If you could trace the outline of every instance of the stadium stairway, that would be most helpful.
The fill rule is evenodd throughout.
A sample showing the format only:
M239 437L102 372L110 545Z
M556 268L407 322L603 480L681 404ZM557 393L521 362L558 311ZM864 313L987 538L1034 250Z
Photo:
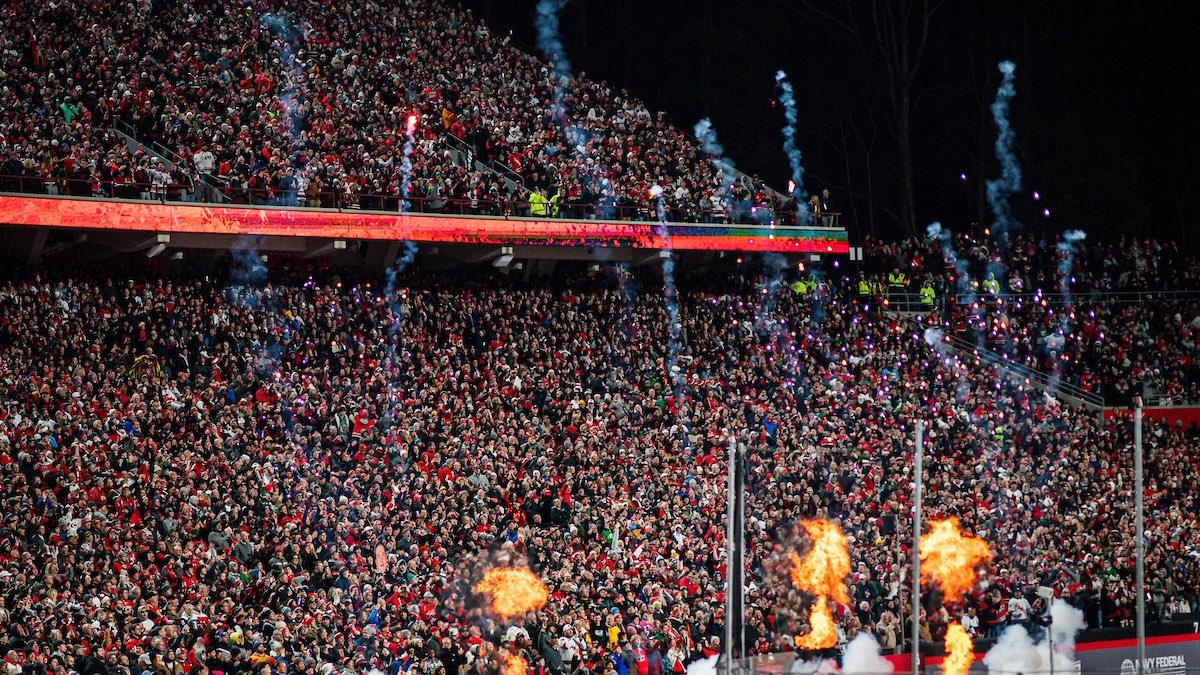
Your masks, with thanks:
M143 149L156 159L161 159L170 169L174 169L179 157L175 152L157 142L144 142L137 137L135 127L118 118L114 120L113 131L124 140L131 152L136 151L139 147ZM223 188L215 177L207 175L200 175L199 179L207 188L209 202L228 203L229 200L224 193Z
M945 355L956 357L965 364L986 365L994 367L1006 378L1011 381L1026 384L1054 399L1062 402L1076 409L1084 409L1097 414L1103 414L1105 406L1103 397L1063 381L1054 375L1011 361L1004 355L951 334L939 331L927 334L930 328L917 320L911 312L892 312L896 316L905 321L919 337L928 340L937 339L936 350Z

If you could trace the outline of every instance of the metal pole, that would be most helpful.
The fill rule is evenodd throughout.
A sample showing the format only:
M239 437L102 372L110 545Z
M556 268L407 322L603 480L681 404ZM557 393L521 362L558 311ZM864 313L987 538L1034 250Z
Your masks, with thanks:
M748 653L745 636L745 560L746 540L745 533L746 523L745 518L746 468L744 452L738 452L737 457L737 468L736 481L738 498L736 502L736 519L735 524L738 548L736 581L738 602L737 607L737 632L734 637L738 658L746 658Z
M726 587L725 648L725 674L731 675L733 668L733 643L735 614L737 610L736 593L734 589L735 581L739 576L735 569L736 556L735 529L737 494L736 482L737 464L737 442L735 437L731 434L729 444L728 471L727 541L726 552Z
M914 519L912 553L912 600L911 619L912 675L919 675L920 665L920 654L919 650L920 576L919 542L922 524L923 474L923 456L924 429L923 420L916 420L916 430L914 472Z
M1055 675L1055 657L1053 637L1052 633L1053 629L1053 618L1052 614L1053 598L1049 598L1048 601L1046 629L1046 634L1049 650L1049 669L1050 675Z
M1143 470L1142 425L1142 400L1139 396L1134 398L1134 463L1135 485L1136 587L1137 596L1136 613L1137 657L1137 673L1143 673L1145 665L1145 615L1144 538Z

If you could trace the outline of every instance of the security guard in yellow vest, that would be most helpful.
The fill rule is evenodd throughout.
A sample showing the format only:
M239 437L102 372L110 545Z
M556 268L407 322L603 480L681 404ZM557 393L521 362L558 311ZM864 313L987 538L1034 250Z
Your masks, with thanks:
M928 310L932 309L936 298L936 292L930 280L926 279L919 292L920 295L920 299L923 309Z
M544 194L541 190L534 190L530 192L529 201L529 211L531 216L543 216L547 215L547 200Z
M858 282L858 295L860 299L867 299L872 293L871 282L864 276L860 275Z
M897 267L889 274L887 279L888 289L888 297L893 309L904 311L909 309L907 305L909 301L907 290L908 284L908 277Z
M560 213L560 202L563 196L564 195L560 187L549 200L549 214L553 217L558 217Z
M994 296L999 295L1000 287L999 281L995 279L995 274L989 271L987 279L983 283L983 287L986 292Z

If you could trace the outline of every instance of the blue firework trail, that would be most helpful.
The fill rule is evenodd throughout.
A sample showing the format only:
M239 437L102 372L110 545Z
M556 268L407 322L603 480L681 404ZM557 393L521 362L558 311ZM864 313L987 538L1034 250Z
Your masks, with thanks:
M405 241L401 252L392 266L387 269L384 297L389 309L389 318L387 335L388 401L385 411L384 425L389 426L394 422L396 415L398 384L395 378L400 370L400 365L403 361L403 353L400 345L402 324L405 312L403 291L398 287L398 278L414 262L418 249L415 242Z
M1000 177L987 182L987 198L992 210L994 218L992 233L999 241L1004 241L1004 235L1021 226L1012 216L1009 201L1011 196L1020 190L1021 182L1021 169L1014 150L1015 135L1009 120L1009 106L1016 93L1014 81L1015 65L1012 61L1003 61L998 66L1002 79L994 101L991 105L991 112L998 133L995 145L996 158L1000 168Z
M801 162L802 156L795 140L798 116L793 86L782 69L776 72L776 82L780 92L779 100L783 107L786 122L782 132L784 138L783 147L784 153L788 158L791 171L791 177L789 185L789 194L795 197L797 212L797 223L807 222L807 206L806 202L807 194L803 186L803 178L804 170Z
M412 156L415 144L415 132L418 121L416 113L410 113L406 123L406 133L401 164L401 181L400 190L401 194L400 207L401 211L407 213L411 207L410 196L411 192Z

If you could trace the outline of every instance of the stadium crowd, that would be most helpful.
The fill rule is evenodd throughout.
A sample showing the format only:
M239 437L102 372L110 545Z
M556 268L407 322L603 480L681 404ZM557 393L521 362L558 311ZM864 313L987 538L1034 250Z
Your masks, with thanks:
M1057 377L1085 391L1099 394L1110 404L1127 404L1135 395L1166 404L1194 404L1200 401L1200 367L1196 339L1200 329L1200 259L1180 248L1177 242L1124 237L1117 241L1092 244L1084 240L1071 247L1069 260L1061 237L1040 241L1028 235L1014 235L1007 246L961 234L944 239L932 236L893 242L867 242L860 295L875 300L898 300L897 306L920 312L926 322L1004 356L1008 360Z
M1086 608L1091 625L1127 625L1131 618L1133 561L1128 427L1070 409L982 368L960 368L899 319L859 303L851 283L788 286L742 276L686 281L680 295L684 341L673 371L664 305L655 283L609 267L588 278L537 281L410 274L385 287L292 263L265 269L239 258L228 283L130 272L38 272L0 284L0 619L7 674L162 675L229 673L493 673L511 650L523 650L536 672L679 673L687 662L719 648L723 633L726 458L731 440L745 450L749 465L747 642L756 653L790 648L812 602L793 591L785 569L789 554L806 546L793 529L802 517L836 517L851 537L851 604L836 610L841 641L867 629L893 650L905 634L913 418L929 419L926 509L932 516L957 515L996 552L978 592L949 610L927 597L921 634L935 640L957 612L978 618L978 633L1039 616L1041 586ZM1147 443L1148 570L1156 618L1188 611L1198 603L1196 430L1149 425ZM471 587L483 568L505 563L529 564L550 586L544 610L499 622Z
M797 207L756 181L727 185L693 137L624 91L585 76L556 83L553 67L494 35L468 11L444 0L419 0L398 4L351 0L334 13L315 0L291 2L223 0L209 3L91 0L13 6L0 23L0 168L4 189L76 195L397 210L405 195L414 210L527 214L534 193L556 205L544 215L643 217L653 215L649 189L657 182L662 185L669 218L718 221L748 219L754 205L793 214ZM143 144L131 149L113 129L119 125ZM497 169L480 171L456 150ZM562 90L562 115L555 115L555 88ZM416 122L411 144L406 141L410 116ZM150 147L165 147L165 158L149 151Z

